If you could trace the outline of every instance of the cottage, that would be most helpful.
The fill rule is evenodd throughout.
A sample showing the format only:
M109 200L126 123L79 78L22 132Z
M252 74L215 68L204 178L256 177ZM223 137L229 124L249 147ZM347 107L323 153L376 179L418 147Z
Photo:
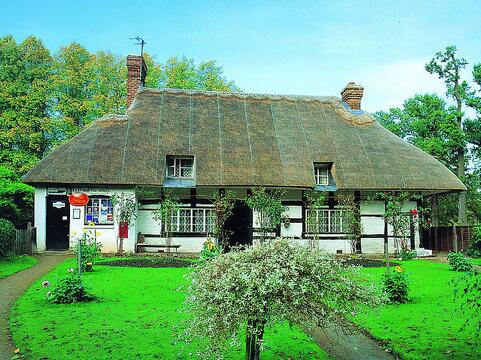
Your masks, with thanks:
M350 82L341 93L342 99L334 97L293 96L143 88L147 69L141 56L127 57L128 77L128 110L126 115L108 115L94 122L90 126L47 156L26 174L23 181L35 186L35 221L38 251L73 248L68 236L93 227L102 231L98 237L105 251L116 251L118 225L111 197L120 191L134 195L134 189L139 186L150 189L152 195L147 198L137 198L137 220L129 228L124 247L126 251L135 252L138 233L147 234L145 242L158 243L165 239L147 236L160 234L160 225L151 217L167 187L182 200L183 205L176 214L172 242L180 246L179 252L199 252L213 225L212 193L231 189L238 199L232 219L226 225L232 233L231 243L252 243L256 234L256 217L242 200L254 186L285 189L286 216L291 220L276 229L278 235L302 242L319 230L318 246L332 252L345 253L351 250L342 221L344 210L337 203L338 194L353 193L361 212L364 233L356 249L364 253L381 253L387 238L392 249L391 229L384 226L384 202L371 199L377 191L408 191L425 195L466 190L461 181L437 160L383 128L371 115L360 109L364 88ZM308 209L303 198L306 190L328 191L329 195L325 208L318 210ZM83 206L68 203L67 194L80 193L88 195L88 203ZM305 220L309 211L315 211L319 222L314 230ZM409 244L414 248L419 246L419 235L415 231ZM417 207L416 201L406 204L406 211Z

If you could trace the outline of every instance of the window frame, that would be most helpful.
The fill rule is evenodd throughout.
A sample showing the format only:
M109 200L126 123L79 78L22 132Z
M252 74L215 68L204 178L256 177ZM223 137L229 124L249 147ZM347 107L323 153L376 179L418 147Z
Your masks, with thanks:
M330 166L329 164L325 164L315 163L314 166L314 172L315 184L321 186L328 186L330 181ZM325 181L321 183L321 179L325 179ZM321 174L321 171L325 172L325 174Z
M316 209L306 208L305 219L305 230L306 234L344 234L348 233L347 229L343 227L348 225L343 222L344 218L342 214L350 210L343 208L339 208L331 209L327 207L322 207L324 208ZM320 229L320 211L327 215L327 221L323 220L323 221L328 228L324 231L320 231L316 232L312 231L312 225ZM310 212L316 212L316 220L314 225L310 224L309 221ZM339 218L339 224L333 223L333 219L337 219L332 214L340 214ZM338 227L339 230L333 232L333 227ZM326 219L325 214L323 219Z
M185 156L179 155L166 155L166 178L172 179L193 180L195 177L195 157L186 155ZM182 176L182 171L191 168L191 176ZM191 166L185 166L183 163L188 161L191 162ZM173 162L172 166L170 163L171 159ZM172 168L172 174L170 173Z
M90 196L88 204L84 206L84 225L88 226L91 222L96 226L110 226L114 225L114 209L112 201L111 196L105 195L97 195L95 196ZM112 217L112 221L100 222L102 208L102 202L106 200L107 202L107 212L106 216L111 215ZM96 222L94 220L94 213L95 215L94 208L96 206L92 204L97 201L98 218L100 220ZM91 213L92 215L92 219L88 221L87 217L89 208L93 209Z
M171 214L170 228L168 232L176 234L176 233L189 234L209 234L214 232L215 220L216 215L214 207L181 207ZM195 222L196 217L195 212L201 212L202 216L201 225L202 227L200 231L195 227L200 225ZM186 224L182 222L184 218L188 219ZM212 216L212 220L210 223L207 219ZM187 213L187 216L181 214L183 213Z

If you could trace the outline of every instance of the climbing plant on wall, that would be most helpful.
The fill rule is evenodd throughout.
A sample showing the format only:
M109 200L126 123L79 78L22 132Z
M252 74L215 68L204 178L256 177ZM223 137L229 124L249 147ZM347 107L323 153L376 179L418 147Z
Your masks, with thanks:
M252 188L252 192L246 199L246 204L255 212L257 220L255 226L261 231L261 241L264 242L267 236L267 233L272 231L282 222L282 213L286 210L286 206L282 204L281 200L284 194L284 191L277 189L270 189L268 190L262 187Z

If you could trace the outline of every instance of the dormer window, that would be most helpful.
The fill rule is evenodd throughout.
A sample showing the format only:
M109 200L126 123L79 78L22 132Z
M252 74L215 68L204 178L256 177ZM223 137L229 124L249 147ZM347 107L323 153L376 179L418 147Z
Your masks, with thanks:
M180 179L194 179L194 156L167 156L167 177L171 178Z
M327 164L314 164L315 175L315 179L316 185L321 185L325 186L329 185L329 165Z

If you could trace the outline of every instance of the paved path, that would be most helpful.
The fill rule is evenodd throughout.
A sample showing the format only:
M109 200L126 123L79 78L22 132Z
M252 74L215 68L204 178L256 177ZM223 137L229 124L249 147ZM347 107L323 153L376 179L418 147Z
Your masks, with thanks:
M15 348L9 332L9 318L10 308L18 297L20 297L33 281L51 271L54 266L62 262L73 255L65 254L43 254L34 256L39 262L32 267L21 271L5 278L0 279L0 360L10 360L14 354L13 351Z
M351 325L346 324L346 327L349 327L349 331L344 330L338 326L329 325L325 328L316 328L310 332L311 335L321 348L322 348L332 357L337 360L392 360L398 358L390 353L385 351L378 343Z

